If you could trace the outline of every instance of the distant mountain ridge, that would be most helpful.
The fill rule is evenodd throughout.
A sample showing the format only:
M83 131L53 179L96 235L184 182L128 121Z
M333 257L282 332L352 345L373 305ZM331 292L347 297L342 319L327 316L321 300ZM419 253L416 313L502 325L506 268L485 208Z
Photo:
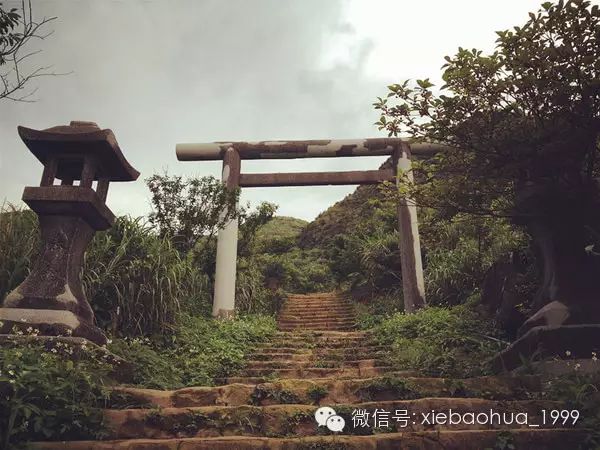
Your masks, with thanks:
M365 185L359 187L353 192L340 201L336 203L320 214L304 228L299 237L298 244L301 248L311 248L318 247L334 239L337 235L344 234L353 229L357 228L363 219L371 215L377 207L372 200L382 200L383 198L378 185ZM391 167L391 159L389 159L380 166L380 169Z

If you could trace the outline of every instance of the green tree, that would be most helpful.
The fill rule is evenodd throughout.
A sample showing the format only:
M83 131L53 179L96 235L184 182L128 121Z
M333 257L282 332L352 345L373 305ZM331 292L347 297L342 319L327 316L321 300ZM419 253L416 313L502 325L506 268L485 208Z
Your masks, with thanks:
M27 86L35 78L57 74L49 72L50 66L45 66L29 69L28 60L40 52L31 49L30 42L34 40L43 40L52 33L44 31L48 23L53 21L55 17L45 18L38 20L34 19L32 10L31 1L22 0L19 8L6 9L0 1L0 99L7 99L17 101L31 101L31 96L35 93L36 89L27 90Z
M213 177L192 178L186 179L180 176L170 176L166 173L162 175L156 174L146 180L146 184L151 191L153 210L149 216L150 223L156 227L161 237L169 237L181 253L186 253L193 249L203 238L205 243L222 227L231 220L239 216L241 210L236 207L240 190L227 190L222 182Z
M445 58L442 78L445 83L438 91L428 79L417 80L414 86L408 81L388 86L388 95L373 105L382 113L377 125L391 136L407 135L414 139L447 144L452 149L438 154L431 160L415 165L416 184L405 183L406 189L419 205L435 207L450 217L460 212L507 217L526 228L540 252L544 271L542 285L535 300L538 307L554 299L576 304L581 315L595 314L600 319L600 310L596 301L600 286L600 266L585 250L596 241L600 231L599 198L597 185L600 126L600 8L585 0L561 0L555 4L547 2L521 26L498 32L495 51L491 54L460 48L454 56Z

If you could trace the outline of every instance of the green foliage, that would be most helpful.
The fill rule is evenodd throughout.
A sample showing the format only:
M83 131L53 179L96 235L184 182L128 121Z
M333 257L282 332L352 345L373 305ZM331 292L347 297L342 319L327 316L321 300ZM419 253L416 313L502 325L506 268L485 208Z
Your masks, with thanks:
M170 176L166 173L162 175L156 174L145 180L152 195L153 212L149 216L150 223L156 227L160 236L171 239L178 250L185 253L193 249L202 237L215 235L216 231L230 220L238 216L239 211L235 206L239 196L239 190L227 190L223 183L213 177L191 178L185 180L179 176Z
M86 253L83 274L83 283L99 324L116 335L127 336L147 335L172 331L175 325L177 314L183 305L196 310L200 308L199 304L209 304L208 290L209 282L206 276L198 272L188 260L182 257L167 238L160 237L141 220L120 217L110 230L97 234Z
M514 437L510 431L506 430L502 430L497 433L496 442L493 448L487 448L484 450L515 450L516 448L514 444Z
M416 165L414 172L423 181L415 184L406 179L406 188L419 205L441 208L451 214L459 211L500 215L526 215L532 211L514 211L516 196L527 192L532 186L551 188L552 198L590 200L584 195L592 190L597 175L600 128L600 9L586 0L561 1L546 4L536 13L531 13L526 23L513 29L497 32L496 49L490 55L476 49L459 48L454 56L445 58L442 77L445 83L437 94L428 80L417 80L416 86L409 86L408 80L388 87L388 94L373 105L382 113L377 125L391 135L407 134L414 139L449 144L454 150L441 153L431 160Z
M268 275L263 267L260 266L256 258L238 258L236 286L236 310L245 314L273 314L278 311L283 302L284 294L278 285L275 289L271 289L267 286L268 280Z
M0 65L7 63L6 56L7 50L15 46L21 42L23 38L23 35L15 30L19 23L21 15L16 8L12 8L9 10L4 9L1 2L0 5Z
M251 403L254 405L263 405L265 401L271 401L275 404L300 404L301 402L297 395L292 392L285 389L274 388L263 385L257 385L251 396Z
M545 388L542 392L542 398L557 401L564 405L564 409L570 409L577 410L580 415L575 427L591 430L585 441L578 450L596 449L600 448L600 374L596 373L581 373L575 364L572 372L558 376L546 382ZM595 364L600 364L595 353L591 355L591 361Z
M319 405L321 400L328 396L328 387L320 385L315 385L307 390L307 396L315 405Z
M365 402L376 401L383 401L392 399L397 400L405 400L419 398L419 392L411 382L404 379L392 377L383 377L364 382L357 391L357 395Z
M44 18L40 20L34 19L32 2L18 2L18 7L6 8L0 1L0 66L8 66L0 71L0 78L2 86L0 90L0 99L8 99L14 101L31 101L30 97L35 93L36 89L24 93L27 86L32 79L50 75L50 73L46 71L47 67L31 67L30 57L39 52L28 48L31 40L47 38L48 34L44 29L45 25L55 19L54 17Z
M254 251L256 235L261 228L272 220L273 216L277 209L277 205L267 202L261 202L254 211L249 211L249 207L241 209L241 215L239 229L239 237L238 254L243 256L248 255Z
M397 313L384 320L372 330L379 344L391 348L391 362L399 369L414 369L431 376L465 377L486 374L490 370L486 363L503 346L494 337L481 333L496 333L492 324L477 315L471 303L450 308L428 307L409 315Z
M200 429L208 425L213 423L212 419L198 411L189 411L184 414L178 415L174 417L162 414L160 409L156 409L149 412L145 417L144 421L146 426L159 428L165 430L174 435L189 437L195 436Z
M277 285L287 292L305 293L312 292L320 292L329 291L335 288L335 282L330 271L329 262L321 250L315 249L305 250L296 247L286 253L280 254L271 254L267 253L255 256L255 261L264 273L267 278L272 278L276 281Z
M91 353L88 357L71 360L69 356L73 350L65 344L57 343L50 349L32 342L21 342L17 345L4 344L0 349L0 409L3 413L0 417L0 443L3 448L21 448L20 444L28 440L42 440L49 441L98 439L104 436L101 409L108 398L108 392L103 383L104 378L110 368L99 355Z
M299 450L347 450L347 445L341 442L315 441L310 442L299 442L296 447Z
M499 258L517 249L527 247L527 242L522 233L506 221L494 218L459 214L451 218L442 218L438 212L430 210L421 210L422 223L420 231L426 251L424 273L428 303L432 305L454 305L462 303L479 291L487 271Z
M36 215L31 210L20 210L10 204L0 207L0 247L3 251L0 255L0 298L4 298L9 292L20 284L29 273L31 262L39 246L39 227Z
M281 216L275 216L268 222L258 229L256 235L256 242L255 249L256 253L260 253L281 254L289 251L296 246L300 234L307 224L304 220L291 217Z
M270 316L246 316L230 320L217 320L183 315L180 319L175 334L167 341L144 339L115 339L109 347L111 351L132 363L134 367L134 383L142 387L161 389L172 389L188 386L212 385L215 379L233 375L243 367L245 355L256 343L265 340L275 332L275 320Z

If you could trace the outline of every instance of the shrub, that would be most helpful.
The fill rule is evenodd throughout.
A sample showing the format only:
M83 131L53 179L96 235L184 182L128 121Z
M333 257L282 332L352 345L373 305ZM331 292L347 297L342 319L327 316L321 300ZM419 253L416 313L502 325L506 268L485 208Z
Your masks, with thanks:
M267 253L255 256L256 263L260 268L261 272L267 276L273 276L280 282L280 286L285 292L304 293L329 291L335 289L336 285L332 275L328 260L325 255L321 250L316 249L304 250L296 247L290 251L282 254L271 254Z
M273 314L278 311L282 301L282 293L278 291L274 291L266 287L265 273L257 263L256 258L239 258L237 268L236 291L236 311L246 314Z
M504 346L493 334L497 334L492 324L475 313L470 303L452 308L428 307L409 315L398 313L391 316L373 329L374 335L381 345L391 347L392 353L391 359L393 364L402 369L416 369L429 376L465 377L485 374L489 372L486 362ZM482 330L493 335L487 337Z
M102 381L110 369L97 355L71 361L65 354L72 350L60 342L50 350L33 342L25 344L21 342L13 345L4 344L0 351L0 410L4 411L0 416L0 443L3 448L21 448L20 444L27 440L42 440L47 441L97 439L104 436L101 410L108 398L108 392Z
M315 385L307 390L307 396L315 405L319 405L321 400L327 397L329 393L328 388L325 386L319 385Z
M505 220L495 218L458 215L450 219L442 218L440 213L429 210L422 210L422 222L421 233L425 250L424 273L428 303L434 305L454 305L462 303L480 287L487 271L499 258L514 250L527 245L523 234Z
M132 363L134 367L134 384L144 387L159 389L173 389L187 386L212 385L216 378L231 376L244 366L245 355L255 343L267 339L275 330L275 320L268 316L245 316L231 320L219 320L183 315L178 322L178 327L175 334L166 340L136 339L116 339L110 346L111 351Z

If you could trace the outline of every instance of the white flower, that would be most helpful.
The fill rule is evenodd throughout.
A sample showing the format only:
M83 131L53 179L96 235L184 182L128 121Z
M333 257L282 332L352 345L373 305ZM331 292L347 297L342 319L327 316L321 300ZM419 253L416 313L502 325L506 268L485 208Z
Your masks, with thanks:
M571 355L571 351L567 350L566 352L565 350L565 355L568 357L572 356Z
M581 365L582 364L578 363L574 366L574 370L578 370L581 366Z

